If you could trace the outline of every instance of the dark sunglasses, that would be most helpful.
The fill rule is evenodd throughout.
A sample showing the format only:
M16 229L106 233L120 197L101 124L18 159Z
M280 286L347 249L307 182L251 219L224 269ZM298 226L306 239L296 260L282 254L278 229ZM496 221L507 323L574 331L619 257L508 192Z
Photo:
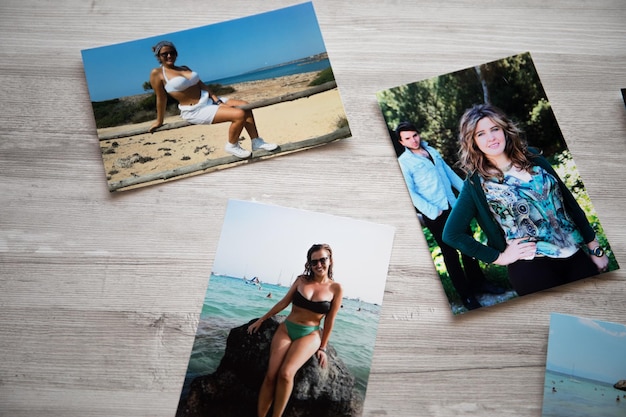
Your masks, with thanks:
M316 259L312 259L309 261L309 265L312 267L318 266L316 265L319 263L321 263L321 265L325 266L329 258L327 257L321 257L323 258Z
M168 52L163 52L159 54L161 58L162 57L164 58L167 57L168 55L175 56L178 54L174 51L166 51Z

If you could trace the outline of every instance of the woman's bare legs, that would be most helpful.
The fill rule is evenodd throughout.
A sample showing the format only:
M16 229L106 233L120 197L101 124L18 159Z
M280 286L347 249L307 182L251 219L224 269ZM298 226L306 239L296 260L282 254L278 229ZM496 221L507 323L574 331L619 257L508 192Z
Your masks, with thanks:
M258 417L265 417L269 410L273 401L276 384L276 379L279 369L288 350L291 344L291 340L288 335L284 324L280 324L277 329L273 337L270 350L270 356L268 368L260 390L257 409Z
M320 332L316 331L295 341L291 340L287 333L286 325L280 324L272 340L268 369L260 390L257 409L258 417L266 417L269 410L274 402L273 417L280 417L284 411L292 391L295 374L309 358L313 356L319 347L321 342Z
M267 143L259 137L254 117L251 110L245 110L235 107L247 104L247 102L241 100L229 99L227 103L219 106L213 120L213 123L218 123L230 121L231 123L228 135L228 142L226 145L226 151L240 158L246 158L250 156L251 152L240 147L239 144L239 138L242 131L245 128L249 135L252 142L252 150L262 150L271 151L276 149L279 145Z
M245 126L249 134L251 134L246 124L250 123L248 120L249 118L244 110L228 106L229 105L220 105L213 119L213 123L231 122L228 135L228 142L232 144L238 143L239 137ZM257 135L251 137L253 138L258 136L256 130L256 126L253 125L253 131Z
M244 110L244 122L243 126L249 135L251 140L259 136L253 114L251 110ZM241 106L249 103L247 101L234 99L229 99L225 105L232 107Z
M321 339L319 331L316 331L308 335L292 341L284 357L276 378L274 401L273 417L281 417L286 407L288 401L292 393L295 375L300 368L311 358L320 347Z

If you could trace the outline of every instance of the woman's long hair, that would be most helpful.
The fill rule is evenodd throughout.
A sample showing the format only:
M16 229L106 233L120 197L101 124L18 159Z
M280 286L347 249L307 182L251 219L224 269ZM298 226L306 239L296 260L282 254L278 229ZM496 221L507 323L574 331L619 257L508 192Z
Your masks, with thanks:
M477 146L474 137L476 127L479 121L486 117L504 131L506 143L504 151L516 167L523 170L528 170L531 165L528 156L527 143L521 136L521 131L515 123L509 119L503 111L491 104L478 104L465 111L460 121L459 132L460 147L459 152L460 166L470 175L477 173L484 178L495 177L502 181L504 176L503 172L488 159Z
M302 275L308 280L312 280L314 276L313 272L310 266L310 262L312 254L320 250L326 250L329 255L328 263L329 261L328 276L331 279L333 279L333 274L332 270L333 266L332 250L328 244L313 244L307 253L307 261L305 264L305 269Z

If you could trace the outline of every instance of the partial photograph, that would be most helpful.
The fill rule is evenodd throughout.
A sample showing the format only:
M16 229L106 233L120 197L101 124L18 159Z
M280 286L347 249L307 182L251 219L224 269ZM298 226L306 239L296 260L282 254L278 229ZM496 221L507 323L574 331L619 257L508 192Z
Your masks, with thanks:
M262 160L330 143L352 136L312 3L309 2L248 17L129 42L83 50L82 57L108 187L111 192L127 190Z
M444 75L378 92L377 97L419 225L425 237L453 313L460 314L619 268L556 120L529 53L524 53Z
M545 376L542 417L622 417L626 415L626 342L626 326L622 324L596 320L557 313L551 313Z
M258 416L309 417L344 417L361 416L370 370L394 235L392 227L332 215L229 199L221 234L201 313L176 416L181 417L211 416L216 417Z

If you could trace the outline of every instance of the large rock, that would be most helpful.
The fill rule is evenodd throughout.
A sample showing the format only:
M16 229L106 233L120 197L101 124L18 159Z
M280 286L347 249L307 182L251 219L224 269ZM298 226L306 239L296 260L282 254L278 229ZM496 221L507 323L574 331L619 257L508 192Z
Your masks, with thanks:
M276 329L285 317L273 317L263 323L258 332L251 335L247 333L247 327L256 320L230 330L224 357L215 373L195 378L191 383L187 397L180 400L176 417L256 417L256 409L259 389L267 368L271 341ZM305 363L296 375L292 394L283 417L350 417L360 415L362 402L359 394L355 389L355 380L346 366L337 356L335 349L328 345L328 365L322 369L315 355Z
M626 391L626 380L619 380L618 382L613 385L613 387L617 389Z

